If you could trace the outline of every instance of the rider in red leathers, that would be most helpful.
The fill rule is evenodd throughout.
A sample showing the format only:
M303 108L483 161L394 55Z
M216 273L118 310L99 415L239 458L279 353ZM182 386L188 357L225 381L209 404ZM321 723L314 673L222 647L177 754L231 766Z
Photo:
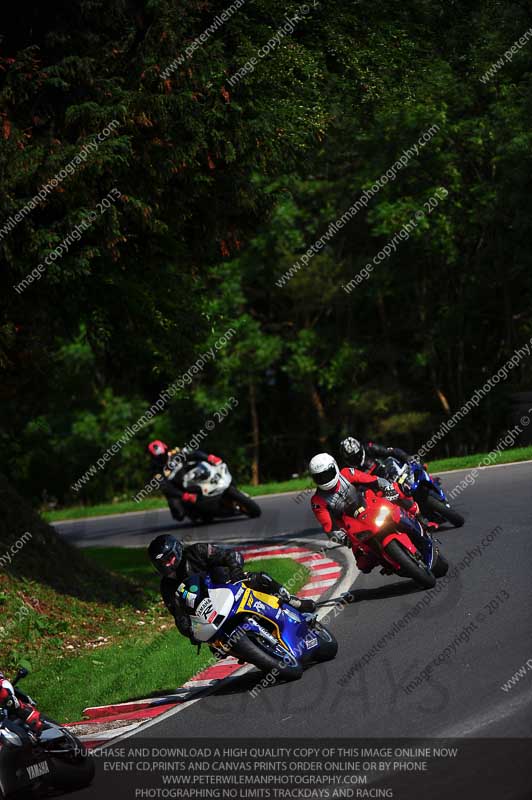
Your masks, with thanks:
M382 492L387 499L400 505L406 512L402 514L401 528L410 535L417 536L417 529L409 517L419 517L419 509L416 503L408 498L401 498L395 487L388 480L365 473L352 467L347 467L340 471L334 458L325 452L313 457L309 466L309 471L318 488L310 500L313 513L327 535L342 544L350 546L350 541L343 529L348 528L348 520L359 508L364 506L363 490L370 489L375 492ZM354 553L358 568L364 573L368 573L381 562L374 553L358 548Z

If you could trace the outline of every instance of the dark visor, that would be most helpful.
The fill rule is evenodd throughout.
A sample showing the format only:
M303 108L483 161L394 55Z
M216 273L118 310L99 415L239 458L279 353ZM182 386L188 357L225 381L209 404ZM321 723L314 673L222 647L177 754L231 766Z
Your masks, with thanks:
M325 484L332 480L336 477L336 468L333 464L332 466L321 472L313 475L314 480L316 484L320 485Z

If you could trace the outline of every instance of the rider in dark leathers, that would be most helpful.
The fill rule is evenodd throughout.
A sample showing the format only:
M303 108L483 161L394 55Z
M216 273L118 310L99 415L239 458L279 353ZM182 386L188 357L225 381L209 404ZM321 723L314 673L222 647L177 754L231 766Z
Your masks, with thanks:
M349 466L370 474L376 474L376 468L381 461L389 457L395 458L402 465L417 461L418 457L409 454L400 448L394 447L386 447L373 442L363 443L352 437L347 437L340 444L340 448L343 459ZM417 517L425 528L438 529L438 524L430 521L420 513L418 505L414 503ZM403 496L398 503L410 513L414 510L408 506L409 502L415 502ZM440 479L435 479L438 483Z
M373 442L363 443L353 437L347 437L340 444L340 448L342 456L348 466L354 467L367 472L373 471L381 459L392 457L398 460L402 464L409 463L415 458L400 448L386 447Z
M312 600L299 598L290 594L287 589L265 573L244 573L242 555L236 550L203 543L185 546L172 535L160 535L151 542L148 549L149 556L153 564L162 576L160 590L165 605L174 618L176 626L181 633L195 643L191 627L190 615L191 610L179 590L181 584L189 577L196 574L203 575L209 574L216 582L238 581L245 578L246 584L252 588L277 596L282 601L288 603L302 612L313 612L316 607Z
M182 521L185 516L185 509L182 502L197 503L198 494L190 490L184 490L182 483L182 477L191 469L203 460L215 465L221 463L222 459L215 455L199 450L190 451L185 448L181 451L178 447L170 450L167 445L159 440L155 440L148 445L148 450L152 457L152 476L159 481L159 487L167 500L171 514L176 521Z

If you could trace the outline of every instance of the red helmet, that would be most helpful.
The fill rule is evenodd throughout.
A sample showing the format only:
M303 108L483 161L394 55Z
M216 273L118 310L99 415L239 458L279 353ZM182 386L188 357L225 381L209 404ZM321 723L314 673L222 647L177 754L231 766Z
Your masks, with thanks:
M148 449L152 456L157 457L157 456L166 455L169 449L167 445L163 442L159 440L154 440L148 444Z

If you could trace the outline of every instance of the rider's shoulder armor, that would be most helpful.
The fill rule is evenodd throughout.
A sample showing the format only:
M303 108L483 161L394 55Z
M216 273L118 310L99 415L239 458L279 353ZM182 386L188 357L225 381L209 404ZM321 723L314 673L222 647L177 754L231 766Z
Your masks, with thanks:
M354 485L350 483L344 475L340 474L339 479L339 486L333 490L324 490L318 489L317 494L325 500L329 512L333 518L339 519L345 514L352 514L355 509L360 505L360 492Z

